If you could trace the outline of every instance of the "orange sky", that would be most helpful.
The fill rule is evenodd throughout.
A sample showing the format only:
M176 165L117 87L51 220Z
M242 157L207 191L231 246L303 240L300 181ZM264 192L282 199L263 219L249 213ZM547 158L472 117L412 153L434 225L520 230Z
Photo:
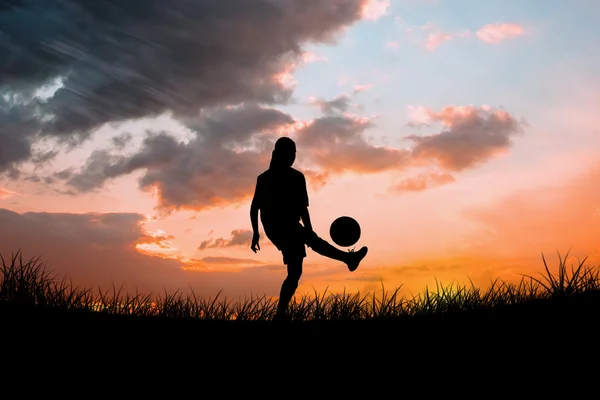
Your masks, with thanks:
M309 180L310 211L315 231L329 241L329 224L340 215L349 215L361 222L362 236L356 247L369 246L369 253L356 272L309 250L298 293L381 290L401 286L404 293L416 293L441 281L444 284L469 282L484 287L493 279L516 280L543 271L542 252L553 267L557 265L556 250L600 264L600 78L579 56L598 61L585 49L585 31L570 30L581 50L560 41L555 30L560 13L539 15L516 2L503 13L483 6L445 18L435 9L448 6L432 2L395 7L386 1L348 0L348 17L332 17L315 5L314 24L325 24L323 34L309 29L300 33L314 47L307 46L295 61L264 62L257 71L244 69L246 57L237 64L215 67L218 74L241 67L238 84L223 98L202 107L194 91L208 90L203 85L185 88L186 80L175 98L184 103L189 99L199 112L187 113L190 104L169 103L158 110L127 119L119 114L88 127L90 137L69 148L60 139L34 136L28 160L12 160L9 145L30 125L16 125L22 104L0 105L0 254L6 259L20 248L26 258L40 256L59 275L68 274L74 283L90 287L124 286L145 293L191 289L199 296L214 296L219 291L231 298L253 294L276 296L286 273L280 254L263 234L258 255L250 250L249 205L257 173L267 168L273 142L283 134L297 140L297 167ZM65 101L64 92L46 88L48 100ZM258 100L293 93L290 101ZM49 162L41 159L42 150L57 150ZM370 4L360 15L351 5ZM327 32L338 32L337 40L326 40ZM85 85L86 81L65 81L65 85ZM269 46L258 49L271 58Z

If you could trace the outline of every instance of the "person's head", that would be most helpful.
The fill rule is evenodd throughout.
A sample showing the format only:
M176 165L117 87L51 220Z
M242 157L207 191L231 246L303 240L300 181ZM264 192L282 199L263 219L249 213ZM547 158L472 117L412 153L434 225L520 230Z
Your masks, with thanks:
M270 167L291 167L295 161L296 153L296 146L294 141L288 137L281 137L276 141L274 149L272 153L272 157Z

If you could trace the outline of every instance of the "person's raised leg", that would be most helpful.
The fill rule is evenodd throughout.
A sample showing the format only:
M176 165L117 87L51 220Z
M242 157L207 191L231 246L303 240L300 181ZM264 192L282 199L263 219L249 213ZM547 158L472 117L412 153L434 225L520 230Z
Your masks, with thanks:
M291 260L287 260L287 276L281 287L277 308L275 316L275 320L281 320L286 318L289 303L294 295L299 283L300 278L302 274L302 270L303 258L294 258Z
M350 271L353 271L357 269L359 264L366 255L368 251L368 247L364 246L359 250L355 252L346 252L335 247L325 240L320 237L313 231L304 228L304 236L306 245L310 247L319 254L346 263Z

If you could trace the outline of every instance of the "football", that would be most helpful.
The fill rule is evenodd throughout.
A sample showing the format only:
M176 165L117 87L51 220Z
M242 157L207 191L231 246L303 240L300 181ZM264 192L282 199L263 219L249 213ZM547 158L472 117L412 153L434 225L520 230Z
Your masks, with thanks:
M359 223L354 218L347 216L341 216L332 222L330 229L330 236L334 243L335 243L339 246L347 247L356 244L360 238L361 234L361 229Z

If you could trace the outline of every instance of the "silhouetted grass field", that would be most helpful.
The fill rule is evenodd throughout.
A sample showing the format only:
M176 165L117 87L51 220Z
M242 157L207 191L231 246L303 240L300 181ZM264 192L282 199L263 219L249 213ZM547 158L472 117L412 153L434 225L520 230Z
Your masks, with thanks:
M566 265L567 255L559 258L559 266L551 269L542 255L546 274L525 277L517 284L495 280L485 291L471 285L440 285L410 298L400 295L399 291L372 293L324 293L297 297L290 305L291 322L278 324L271 322L277 302L265 296L231 300L219 297L205 298L177 293L159 295L122 292L116 287L103 291L74 287L67 278L54 276L39 258L24 259L19 251L9 258L0 258L0 315L5 344L31 343L31 335L55 349L83 351L116 346L123 349L150 346L155 351L224 351L240 355L263 354L269 350L285 349L287 345L297 357L302 349L319 348L327 352L370 352L435 354L456 348L476 352L482 340L506 351L521 343L536 343L542 346L572 346L584 337L597 336L600 312L600 267L586 264L586 258L575 265Z

